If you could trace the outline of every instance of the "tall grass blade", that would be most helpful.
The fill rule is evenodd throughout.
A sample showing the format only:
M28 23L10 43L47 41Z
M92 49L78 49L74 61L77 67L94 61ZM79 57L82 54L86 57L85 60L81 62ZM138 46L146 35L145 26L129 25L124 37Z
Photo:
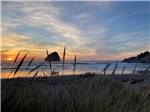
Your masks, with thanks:
M123 76L126 66L125 64L122 70L122 74Z
M8 78L9 78L12 73L13 73L14 69L9 73Z
M51 60L48 58L49 66L52 74L52 69ZM49 54L47 48L46 50L47 58Z
M16 56L14 61L13 64L14 66L21 52L21 49ZM14 69L12 69L8 76L9 79L10 75L14 72Z
M17 55L13 63L13 66L15 64L21 52L21 50L20 50Z
M75 53L74 61L73 70L73 75L75 73L76 65L76 55Z
M35 55L34 58L33 56L27 66L26 70L27 70L35 58Z
M45 78L46 75L43 69L42 71Z
M150 65L144 70L143 74L144 76L147 72L148 74L149 68L150 70Z
M63 66L62 70L64 70L65 59L66 51L66 46L64 47L63 56Z
M115 75L115 71L116 71L118 65L118 61L116 61L115 67L112 73L112 75Z
M107 72L108 66L109 68L112 63L107 63L106 67L102 70L104 73L105 76L106 74L106 70Z
M33 72L35 70L44 65L44 61L42 64L38 65L29 72L29 74Z
M34 75L30 81L30 83L32 83L34 78L37 76L38 72L38 70Z
M133 70L132 75L134 75L137 67L137 64L136 64Z
M16 68L13 76L14 77L16 73L17 73L24 61L27 55L26 53L19 63Z

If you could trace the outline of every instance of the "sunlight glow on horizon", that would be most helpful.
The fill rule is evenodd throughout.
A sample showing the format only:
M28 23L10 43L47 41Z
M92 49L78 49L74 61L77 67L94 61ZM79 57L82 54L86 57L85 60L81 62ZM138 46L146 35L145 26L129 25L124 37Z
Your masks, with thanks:
M11 57L6 59L9 61L12 61L13 59Z

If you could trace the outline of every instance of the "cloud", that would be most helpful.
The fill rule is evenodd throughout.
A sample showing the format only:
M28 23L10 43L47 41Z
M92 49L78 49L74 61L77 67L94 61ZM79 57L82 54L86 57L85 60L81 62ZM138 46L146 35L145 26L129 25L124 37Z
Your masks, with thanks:
M69 39L72 44L80 45L83 41L84 39L85 38L80 35L80 31L73 26L68 23L66 23L62 21L57 18L55 18L51 15L47 14L44 14L44 12L39 12L41 13L35 13L30 16L29 16L28 20L29 20L28 22L33 24L31 25L35 25L39 26L44 27L47 31L52 32L59 36L59 35L63 37L64 38ZM42 17L39 16L42 15Z
M86 13L83 13L76 15L75 18L76 19L81 22L83 22L91 18L92 17L88 14Z
M101 38L101 42L99 47L99 45L96 45L95 50L95 54L100 55L105 54L109 56L110 58L113 57L120 59L121 59L126 56L133 56L135 53L143 51L148 49L148 42L149 40L147 36L146 38L145 32L141 31L136 31L138 32L132 32L117 34L113 35L107 39L106 38L106 37ZM133 51L133 55L132 53Z
M132 16L139 15L139 16L144 13L149 11L148 10L147 8L147 10L143 10L133 11L126 13L126 12L119 14L118 14L107 19L103 21L103 23L107 24L111 24L110 23L115 21L120 20L123 18L129 17Z
M56 34L54 35L58 35L58 37L69 39L67 45L69 42L78 46L80 46L80 44L84 42L84 36L83 38L80 34L80 31L74 26L68 23L63 21L60 19L58 18L60 17L62 13L61 13L62 11L60 7L56 7L54 6L49 2L31 2L30 4L27 2L23 2L25 3L17 3L13 4L9 3L5 6L4 4L3 8L8 10L7 11L7 12L12 10L13 12L11 13L15 13L19 8L20 10L20 12L25 15L21 18L22 20L20 21L20 16L17 18L16 19L17 23L20 24L19 23L23 25L26 24L30 26L39 27L40 27L46 30L51 33L51 32ZM7 22L5 26L9 26L11 25L14 27L18 27L15 25L12 24L14 23ZM11 17L10 20L12 19ZM65 45L65 42L64 43Z
M13 33L11 32L10 34L10 32L6 35L2 35L2 48L4 49L6 48L7 50L7 48L15 50L17 49L26 50L24 49L29 50L33 50L31 49L35 50L39 49L38 50L44 49L44 46L52 45L51 44L47 42L47 43L45 42L33 41L31 37L21 34Z
M147 44L146 38L143 38L143 32L139 31L134 33L132 29L130 33L125 29L126 33L119 34L120 29L116 26L114 30L114 26L110 25L110 22L126 17L143 13L144 12L135 12L131 11L131 13L122 14L118 12L119 13L114 13L114 9L112 14L108 13L109 11L115 3L109 2L111 3L105 2L80 2L77 12L73 9L68 11L70 8L70 4L66 2L67 3L45 2L2 2L2 18L3 20L2 25L3 35L2 39L5 44L3 44L4 49L9 49L13 48L15 49L19 48L28 50L33 49L36 53L41 51L45 52L45 48L47 48L51 51L53 50L62 51L64 44L66 44L70 55L76 52L80 57L84 58L88 54L90 58L100 58L98 59L105 58L114 57L115 55L120 56L138 49L145 49ZM110 15L113 18L109 18ZM11 32L17 32L15 33L9 33ZM117 14L117 16L114 15Z
M5 9L7 13L8 12L14 15L16 15L12 13L15 13L20 9L18 13L22 15L23 16L17 15L17 17L15 19L10 17L6 17L7 19L6 25L4 26L8 26L8 28L16 29L17 28L19 29L20 27L25 25L26 24L30 27L38 27L48 31L50 33L54 34L56 38L54 41L50 36L49 41L50 41L49 44L43 40L43 43L40 38L39 42L38 40L36 40L30 39L30 43L33 42L35 43L30 45L28 41L28 46L30 46L32 48L36 48L41 49L39 48L40 46L42 50L44 47L49 48L53 48L50 43L54 43L56 44L52 46L54 46L58 49L61 49L64 44L73 46L72 50L69 51L72 52L72 53L76 51L77 53L77 51L84 54L89 53L89 55L94 53L92 48L87 48L86 45L90 41L91 41L94 36L94 35L98 35L104 32L106 30L101 26L91 26L83 30L68 22L62 20L61 17L65 12L63 11L61 7L55 6L51 3L37 2L30 2L30 4L27 2L21 3L17 2L15 3L9 3L5 6L6 5L3 5L3 9ZM91 16L89 15L80 13L82 14L77 15L76 18L79 19L87 19ZM33 35L37 35L35 34L33 34L29 36L33 37L31 36ZM25 44L21 44L20 47L24 45ZM59 45L56 45L57 42ZM60 45L62 46L60 48L59 44Z
M2 42L5 43L12 44L16 44L18 42L24 42L30 39L31 38L23 35L22 35L14 33L12 33L2 36Z
M7 49L3 50L1 50L1 53L5 53L10 51Z

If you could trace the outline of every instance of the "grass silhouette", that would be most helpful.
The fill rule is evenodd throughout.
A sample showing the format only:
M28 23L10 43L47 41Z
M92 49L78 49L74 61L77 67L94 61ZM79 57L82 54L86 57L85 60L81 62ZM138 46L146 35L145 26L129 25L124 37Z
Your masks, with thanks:
M111 80L111 78L104 78L96 76L95 77L87 78L82 77L78 78L53 77L47 79L43 79L39 78L34 81L32 80L36 78L38 72L37 71L32 79L8 79L10 80L2 79L2 112L149 112L150 107L149 102L150 104L150 87L146 87L142 89L134 89L124 85L122 83ZM32 83L27 84L31 81Z

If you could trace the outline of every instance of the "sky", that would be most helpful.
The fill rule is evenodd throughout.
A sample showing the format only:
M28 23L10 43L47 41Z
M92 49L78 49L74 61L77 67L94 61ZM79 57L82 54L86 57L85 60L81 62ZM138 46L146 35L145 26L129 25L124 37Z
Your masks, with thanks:
M1 52L2 56L2 60L6 61L14 59L19 50L22 50L22 53L28 53L29 56L36 56L37 60L41 60L46 57L45 49L47 48L49 52L57 51L62 58L63 51L64 45L67 48L66 57L68 60L72 60L75 54L77 54L77 60L121 60L128 57L136 55L144 51L149 50L149 27L150 2L141 2L129 1L123 2L119 1L113 2L109 1L105 2L100 1L95 2L89 1L81 2L67 2L63 1L51 2L33 2L29 1L23 2L4 2L4 0L1 4L2 28L2 50Z

